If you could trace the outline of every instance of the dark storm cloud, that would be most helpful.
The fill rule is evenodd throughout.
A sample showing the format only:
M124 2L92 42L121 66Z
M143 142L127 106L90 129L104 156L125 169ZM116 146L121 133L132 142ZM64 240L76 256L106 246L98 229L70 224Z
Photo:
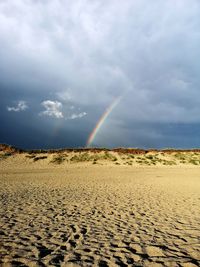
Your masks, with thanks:
M36 136L47 136L52 141L46 142L45 146L64 145L68 146L84 145L90 132L106 108L117 96L122 96L121 101L102 128L95 140L95 145L128 146L156 146L177 145L177 141L184 146L198 145L197 131L193 132L181 131L183 124L185 129L195 124L196 130L200 121L200 81L199 74L200 64L199 60L200 31L200 4L198 0L154 1L141 0L115 1L88 0L70 1L55 0L37 1L23 0L15 1L7 0L0 2L0 73L1 121L7 125L12 122L19 136L36 132ZM10 133L10 128L6 125L0 141L15 142L16 135ZM30 107L22 112L8 112L7 107L17 108L18 101L23 101ZM34 146L43 144L39 137L36 141L33 136L30 140ZM18 120L22 128L21 132L17 126ZM16 141L17 144L26 144L21 141ZM43 113L48 116L38 116Z

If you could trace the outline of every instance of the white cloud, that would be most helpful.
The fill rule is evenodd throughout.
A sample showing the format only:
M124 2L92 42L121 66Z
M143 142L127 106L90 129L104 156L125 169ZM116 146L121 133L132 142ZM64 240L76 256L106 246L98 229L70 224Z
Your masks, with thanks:
M46 109L39 114L42 115L48 116L52 117L57 118L62 118L64 117L62 111L61 112L62 107L62 103L57 101L46 100L41 103L41 105Z
M65 90L62 91L57 93L58 98L63 101L71 101L72 99L71 95L69 91L69 88L67 91Z
M70 115L69 119L73 119L72 120L74 119L81 118L87 115L87 113L86 112L82 112L77 114L73 113L74 114Z
M85 112L76 112L75 110L75 106L72 105L67 108L65 105L65 110L62 103L58 101L46 100L41 103L41 105L46 109L38 114L41 115L57 118L63 118L65 117L66 120L72 120L76 119L81 118L87 115L87 113ZM64 112L67 114L68 112L68 116L64 116ZM73 109L73 113L72 111Z
M18 112L26 110L28 107L27 103L24 101L19 101L15 107L7 107L8 112L9 111Z

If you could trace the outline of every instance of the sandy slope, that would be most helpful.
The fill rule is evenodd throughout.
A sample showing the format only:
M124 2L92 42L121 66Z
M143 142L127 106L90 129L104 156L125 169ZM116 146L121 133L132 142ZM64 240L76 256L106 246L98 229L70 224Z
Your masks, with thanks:
M45 161L32 164L22 163L22 155L17 158L0 162L0 258L1 266L156 266L200 266L200 174L199 167L146 167L81 164L67 164L56 166L48 165Z

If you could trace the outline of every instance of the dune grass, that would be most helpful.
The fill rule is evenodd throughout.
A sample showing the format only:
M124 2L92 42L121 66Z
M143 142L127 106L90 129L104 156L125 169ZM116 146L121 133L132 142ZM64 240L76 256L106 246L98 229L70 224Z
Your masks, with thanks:
M47 158L47 156L37 156L33 158L33 162L34 161L42 160Z
M13 154L9 152L5 152L5 153L0 154L0 160L4 160L8 158L13 155Z
M64 162L65 161L67 156L64 154L56 154L58 155L54 155L53 159L49 162L51 163L60 164Z
M92 154L88 152L81 153L77 155L72 156L70 160L72 162L88 162L92 161L94 165L95 163L96 165L97 161L102 160L117 161L117 157L116 157L110 153L106 151L103 153L96 153Z
M116 151L108 151L104 150L99 152L98 150L90 151L85 150L83 151L78 150L68 151L48 152L48 153L44 150L39 150L40 154L36 150L27 152L25 152L25 157L35 162L48 158L51 159L48 163L61 164L66 161L70 163L74 163L89 162L93 164L99 164L109 162L117 165L132 166L136 165L153 166L170 166L182 164L191 165L200 165L200 152L188 151L170 151L163 152L155 151L151 151L143 153L135 153ZM0 160L5 160L11 156L15 155L16 152L5 151L0 153ZM43 153L46 152L46 154Z

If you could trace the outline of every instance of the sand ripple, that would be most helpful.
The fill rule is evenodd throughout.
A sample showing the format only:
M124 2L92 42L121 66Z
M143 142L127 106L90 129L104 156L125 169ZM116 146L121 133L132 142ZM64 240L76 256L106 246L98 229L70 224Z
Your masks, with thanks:
M156 266L200 266L200 177L198 169L194 170L170 169L132 169L101 166L66 170L66 169L36 172L32 171L28 172L19 171L13 172L2 172L0 176L0 262L2 266Z

